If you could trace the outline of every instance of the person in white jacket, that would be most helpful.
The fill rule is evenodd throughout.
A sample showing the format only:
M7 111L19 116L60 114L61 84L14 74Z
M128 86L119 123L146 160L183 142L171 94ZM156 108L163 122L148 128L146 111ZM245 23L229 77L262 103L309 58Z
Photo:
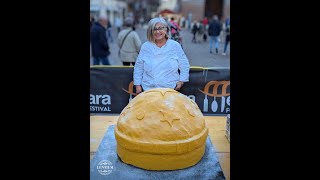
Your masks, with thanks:
M148 41L144 43L141 48L140 52L137 58L134 68L133 78L135 87L138 94L144 91L155 88L171 88L176 90L180 90L184 83L189 81L189 74L190 66L189 61L186 56L180 44L174 40L170 39L170 30L166 21L162 18L154 18L149 21L147 31L147 37Z
M134 66L140 50L141 46L141 41L139 35L132 29L133 25L133 19L131 18L126 18L125 21L125 28L121 30L119 34L118 35L118 45L120 49L119 52L119 57L123 64L124 65L129 67L131 63Z

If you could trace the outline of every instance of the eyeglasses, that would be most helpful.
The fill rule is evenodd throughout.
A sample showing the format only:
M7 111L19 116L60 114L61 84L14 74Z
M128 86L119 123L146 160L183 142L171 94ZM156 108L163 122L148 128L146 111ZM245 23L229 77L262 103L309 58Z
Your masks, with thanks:
M161 27L155 28L154 27L153 32L154 32L158 31L156 30L163 31L168 27L162 26Z

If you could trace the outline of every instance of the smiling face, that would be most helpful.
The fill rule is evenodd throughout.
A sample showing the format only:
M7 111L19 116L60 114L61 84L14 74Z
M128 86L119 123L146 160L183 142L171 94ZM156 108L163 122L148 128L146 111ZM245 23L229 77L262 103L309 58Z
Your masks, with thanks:
M165 38L166 33L167 29L167 27L161 23L157 23L154 27L152 31L153 31L153 36L154 40L159 41L164 40Z

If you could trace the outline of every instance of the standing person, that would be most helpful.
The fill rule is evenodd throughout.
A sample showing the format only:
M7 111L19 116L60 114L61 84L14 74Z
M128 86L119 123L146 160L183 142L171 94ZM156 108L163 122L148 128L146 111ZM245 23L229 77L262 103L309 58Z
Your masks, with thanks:
M121 29L122 23L122 22L119 16L117 16L115 20L115 25L117 29L117 33L119 33Z
M218 17L219 16L215 15L213 16L213 20L210 22L208 30L208 34L210 37L210 53L212 53L213 40L215 43L215 47L216 53L218 53L218 49L219 45L218 38L220 34L221 30L221 25L218 19Z
M90 20L90 31L95 21L94 17L91 17Z
M226 37L225 42L224 51L222 55L226 55L227 48L230 41L230 18L227 18L226 21L225 26L226 24Z
M180 35L181 28L179 26L174 20L174 17L171 17L171 19L169 23L170 26L169 26L171 30L171 39L172 39L178 42L182 45L182 43Z
M198 29L198 33L196 34L197 38L196 38L200 44L201 40L202 39L203 39L204 32L204 28L202 23L201 22L197 22Z
M104 65L110 65L108 58L109 53L110 54L108 42L106 35L106 30L108 22L107 17L102 15L100 15L97 22L94 23L91 29L91 43L93 60L93 64L96 65L100 65L101 62Z
M178 33L180 30L181 32L181 29L178 24L174 21L174 17L171 17L170 24L171 22L171 28L170 26L171 30L171 35Z
M189 31L192 27L191 28L192 20L192 13L190 10L188 13L188 29Z
M108 20L107 30L108 38L109 39L110 39L111 44L113 42L112 31L112 26L110 21Z
M134 31L132 29L133 23L133 19L131 18L126 18L125 22L125 26L123 30L122 29L118 35L118 45L120 49L119 52L121 53L119 54L120 60L124 63L122 64L129 67L131 62L133 66L134 66L140 50L141 45L141 41L138 34Z
M142 44L142 46L134 68L133 78L135 87L138 94L144 91L155 88L171 88L176 90L180 90L184 83L189 81L189 73L190 65L188 60L180 44L174 40L170 39L170 30L166 21L162 18L154 18L149 21L147 31L147 37L148 41Z
M194 43L198 42L196 40L196 34L198 33L199 29L197 25L197 22L195 21L193 22L192 31L193 35L192 42Z
M206 32L208 29L208 21L207 17L204 17L203 21L202 19L202 24L204 29L203 38L204 42L206 42L207 38L207 33Z
M208 22L209 24L207 17L204 17L202 21L202 23L205 29L207 30L208 28Z

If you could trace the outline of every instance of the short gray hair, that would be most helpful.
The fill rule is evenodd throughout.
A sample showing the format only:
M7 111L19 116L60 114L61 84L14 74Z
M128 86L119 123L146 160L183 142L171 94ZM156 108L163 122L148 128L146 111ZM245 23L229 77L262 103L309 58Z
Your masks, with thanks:
M102 12L100 12L98 18L98 20L108 20L108 18L106 14Z
M213 18L215 20L219 20L218 15L214 15Z
M160 23L166 27L167 29L165 36L165 38L169 39L170 37L170 28L169 28L167 23L164 19L160 17L156 17L156 18L151 19L148 24L147 33L147 37L148 41L152 42L156 42L155 41L153 37L153 30L156 24L159 23Z
M133 26L134 23L134 19L131 17L127 17L125 20L125 24L124 22L125 26L129 27Z

